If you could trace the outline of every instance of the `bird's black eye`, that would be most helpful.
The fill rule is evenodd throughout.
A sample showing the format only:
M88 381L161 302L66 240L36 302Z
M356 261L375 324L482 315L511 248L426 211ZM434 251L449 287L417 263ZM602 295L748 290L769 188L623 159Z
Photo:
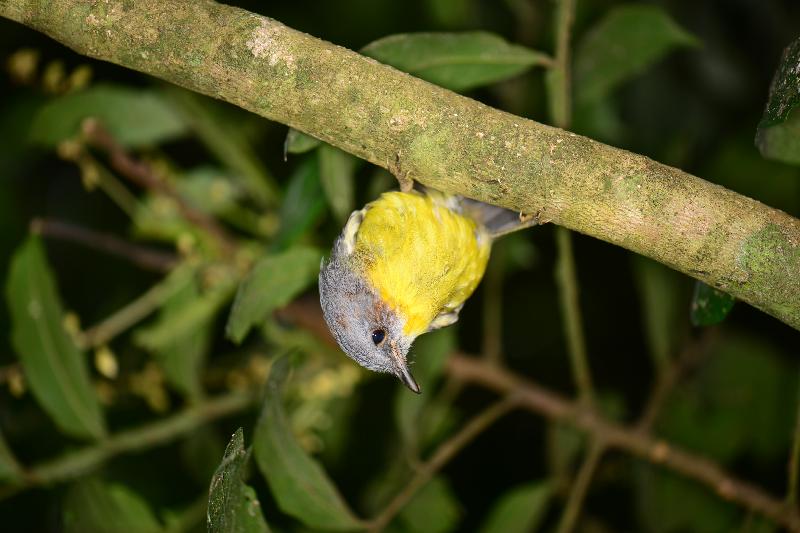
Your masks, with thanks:
M385 331L381 329L377 329L372 332L371 337L374 344L377 345L381 344L385 337Z

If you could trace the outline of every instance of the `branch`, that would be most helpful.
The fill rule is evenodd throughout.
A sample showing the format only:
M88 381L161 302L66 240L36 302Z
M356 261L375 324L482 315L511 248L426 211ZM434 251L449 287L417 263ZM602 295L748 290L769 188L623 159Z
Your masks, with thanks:
M175 254L128 242L112 234L100 232L64 221L45 218L34 218L30 224L31 232L45 237L60 239L80 244L127 260L141 268L167 274L178 262L178 258Z
M634 429L627 428L609 421L580 403L573 403L509 372L476 359L454 354L448 361L448 373L456 378L492 389L502 394L516 393L523 407L552 419L566 422L587 433L595 440L610 448L617 448L656 464L662 465L712 488L720 497L762 514L793 531L800 531L800 515L796 507L788 505L754 485L730 476L715 462L682 450L676 446Z
M505 113L415 78L356 53L288 28L277 21L207 0L116 1L87 3L83 0L5 0L0 3L0 15L43 32L80 53L125 66L226 101L263 116L291 126L383 167L398 161L422 184L531 214L648 256L727 292L800 329L800 221L783 212L676 169L584 137Z
M117 455L143 450L165 444L190 431L209 422L240 412L255 403L257 395L238 392L232 392L192 406L170 417L132 429L118 433L105 440L70 453L25 470L21 482L0 487L0 499L37 486L51 485L78 477L96 468Z
M89 118L82 123L83 133L90 144L107 152L112 167L122 175L142 187L165 195L175 202L181 215L189 222L198 226L214 237L221 249L228 254L233 253L235 248L233 239L222 226L217 223L216 219L193 207L168 183L159 177L153 168L145 162L134 159L116 139L95 119Z
M453 436L438 446L434 455L419 468L411 480L370 524L369 533L375 533L382 531L413 497L417 492L429 482L438 471L442 468L461 450L502 416L519 406L518 398L512 394L490 406L470 420Z

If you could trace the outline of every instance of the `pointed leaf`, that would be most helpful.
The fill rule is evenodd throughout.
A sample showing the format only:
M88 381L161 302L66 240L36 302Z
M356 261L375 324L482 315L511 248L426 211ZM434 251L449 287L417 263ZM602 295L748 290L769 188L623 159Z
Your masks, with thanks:
M280 251L285 249L296 242L318 222L325 210L324 196L320 182L318 158L313 156L308 157L298 166L290 177L280 212L280 227L271 247L272 251Z
M208 532L213 533L257 533L270 531L261 511L261 507L254 490L243 482L244 470L249 457L244 448L243 430L239 428L232 437L225 451L224 457L212 479L209 491L208 518Z
M481 533L522 533L537 531L545 516L549 506L552 494L550 486L545 482L535 482L514 488L502 495L493 506L485 522L480 529Z
M575 66L575 84L576 96L579 103L595 102L604 98L617 87L638 74L676 48L697 45L698 41L674 22L664 10L657 6L630 4L612 9L597 25L586 34L576 51Z
M258 262L244 281L239 286L226 329L226 336L239 344L244 338L252 326L262 322L270 312L286 304L315 281L318 274L320 261L322 256L320 251L306 247L297 247L278 254L265 257Z
M800 111L796 111L800 103L800 37L785 49L779 65L772 82L766 108L758 128L756 139L756 144L764 157L794 164L800 164Z
M78 483L71 488L66 497L63 514L65 533L93 532L98 533L112 533L124 531L131 533L156 533L164 530L145 500L139 495L122 485L110 485L96 479L88 479Z
M181 117L211 153L230 170L234 172L234 176L254 201L261 205L275 205L280 196L274 179L257 154L251 142L245 135L241 127L239 111L225 106L217 101L177 87L170 87L164 90L164 94L175 104Z
M734 297L724 292L709 286L703 282L697 281L695 285L695 290L692 303L690 316L692 325L697 326L707 326L719 323L723 321L733 307L736 301Z
M405 531L409 533L446 533L455 529L460 519L461 511L459 502L449 485L440 475L431 479L426 486L421 489L402 510L398 517L399 521L403 524Z
M79 133L82 121L89 117L96 117L110 133L122 144L128 146L152 145L184 135L187 131L187 125L168 103L156 92L111 85L96 85L85 90L58 97L42 107L31 125L30 136L33 141L53 147L62 141L75 136Z
M320 178L323 190L334 215L342 224L346 221L354 207L354 179L359 159L330 145L324 144L318 149Z
M454 91L462 91L495 83L519 75L535 65L546 65L550 61L545 54L517 45L511 44L498 35L486 32L465 32L461 33L416 33L392 35L375 41L364 47L361 52L366 55L410 74Z
M327 530L352 530L363 529L363 525L352 513L321 466L306 454L294 438L288 425L282 405L282 386L288 373L288 362L286 357L281 357L273 363L269 379L262 413L257 425L253 447L257 465L267 481L279 508L309 527Z
M300 131L293 128L289 128L285 141L284 148L284 153L301 154L309 151L321 145L323 142Z
M166 378L175 388L191 398L197 399L201 392L201 373L209 346L212 323L218 311L232 296L234 288L233 283L225 283L201 295L196 279L192 278L190 282L184 285L167 301L154 324L136 331L133 338L137 344L155 354L165 372Z
M75 345L62 326L63 312L53 277L48 265L42 243L38 237L29 237L25 243L18 248L12 259L7 285L7 298L12 320L12 342L34 395L41 405L64 432L79 438L100 438L106 433L100 407L91 384L85 356Z

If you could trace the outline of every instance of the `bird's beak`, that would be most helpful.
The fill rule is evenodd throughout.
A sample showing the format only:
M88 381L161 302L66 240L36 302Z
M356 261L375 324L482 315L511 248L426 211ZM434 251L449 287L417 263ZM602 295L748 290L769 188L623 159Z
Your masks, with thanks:
M413 392L420 395L421 390L409 370L403 354L393 346L392 353L395 364L397 376L403 384Z

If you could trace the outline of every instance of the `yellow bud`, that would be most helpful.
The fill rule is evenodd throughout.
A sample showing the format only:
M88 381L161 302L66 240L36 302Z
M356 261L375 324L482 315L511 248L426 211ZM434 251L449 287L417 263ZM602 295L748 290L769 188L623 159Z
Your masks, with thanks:
M93 73L91 66L86 64L76 67L71 73L67 82L69 92L70 91L77 91L85 88L90 84Z
M59 60L54 60L47 64L43 71L41 80L44 91L56 94L63 91L66 74L64 63Z
M7 60L7 69L12 79L19 84L29 85L34 81L41 53L37 50L28 48L22 48L13 53Z
M118 376L119 368L118 362L114 354L105 344L95 351L94 361L97 371L103 376L109 379L114 379Z
M26 390L26 385L24 376L19 368L16 367L9 370L8 379L8 387L11 394L17 398L23 396Z

